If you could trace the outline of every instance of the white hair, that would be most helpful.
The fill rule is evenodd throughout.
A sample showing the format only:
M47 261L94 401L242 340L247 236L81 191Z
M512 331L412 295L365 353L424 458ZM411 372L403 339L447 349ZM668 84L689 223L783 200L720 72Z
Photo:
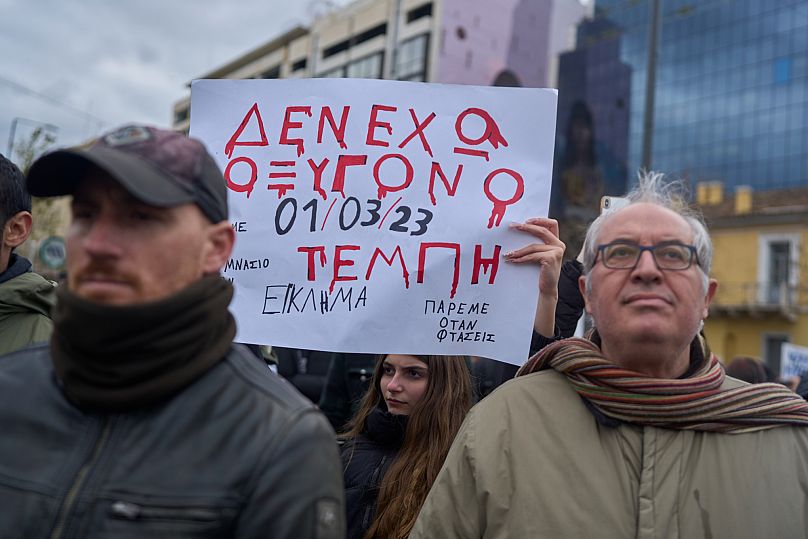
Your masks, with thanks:
M639 171L638 176L638 184L625 196L629 201L629 205L601 214L588 228L583 246L583 265L587 292L591 291L591 281L588 277L596 261L599 234L604 223L631 205L639 203L650 203L672 211L683 218L689 225L693 233L693 243L696 249L698 265L702 273L703 293L707 291L712 260L713 249L710 236L700 213L689 206L687 202L687 189L683 182L677 181L666 182L663 173L651 171Z

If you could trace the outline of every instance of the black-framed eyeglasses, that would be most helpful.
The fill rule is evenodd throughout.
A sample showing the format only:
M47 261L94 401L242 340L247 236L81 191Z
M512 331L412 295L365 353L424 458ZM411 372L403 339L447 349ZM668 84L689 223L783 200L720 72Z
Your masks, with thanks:
M622 241L615 241L608 244L598 245L595 263L600 259L605 267L612 269L632 269L636 267L643 252L650 251L658 269L663 270L686 270L691 266L694 260L699 264L696 247L692 245L683 244L678 242L666 242L649 246L643 246L632 242Z

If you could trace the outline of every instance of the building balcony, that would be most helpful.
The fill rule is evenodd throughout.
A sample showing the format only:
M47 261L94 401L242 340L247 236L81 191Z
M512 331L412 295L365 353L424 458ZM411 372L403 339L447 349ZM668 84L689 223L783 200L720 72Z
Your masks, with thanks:
M784 283L775 284L751 282L733 283L725 283L719 282L719 287L710 309L712 315L761 317L775 315L781 316L793 322L802 314L808 314L808 287L795 286Z

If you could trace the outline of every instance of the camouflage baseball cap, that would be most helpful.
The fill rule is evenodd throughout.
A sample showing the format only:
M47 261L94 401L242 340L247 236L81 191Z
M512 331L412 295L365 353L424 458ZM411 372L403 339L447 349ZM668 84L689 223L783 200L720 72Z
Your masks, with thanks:
M85 146L58 150L45 155L32 164L27 176L28 190L32 195L42 197L67 195L72 194L78 181L90 166L95 166L106 172L132 195L144 203L159 207L171 207L190 202L194 202L213 223L226 220L228 216L226 185L222 173L201 142L174 131L139 125L128 125L101 136Z

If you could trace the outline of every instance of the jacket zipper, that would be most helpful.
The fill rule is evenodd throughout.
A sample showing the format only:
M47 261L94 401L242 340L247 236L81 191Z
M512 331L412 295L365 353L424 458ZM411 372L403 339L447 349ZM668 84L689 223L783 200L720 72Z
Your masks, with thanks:
M92 453L90 457L80 468L66 496L57 520L50 537L52 539L57 539L61 537L64 531L68 516L73 508L79 493L85 482L88 474L91 468L97 461L108 439L111 428L111 422L108 417L103 420L101 432L96 442Z
M118 500L111 505L110 510L110 515L114 518L129 520L167 520L176 521L180 520L202 522L211 522L217 520L219 516L219 511L213 509L202 507L162 507L150 505L144 505L126 501Z

